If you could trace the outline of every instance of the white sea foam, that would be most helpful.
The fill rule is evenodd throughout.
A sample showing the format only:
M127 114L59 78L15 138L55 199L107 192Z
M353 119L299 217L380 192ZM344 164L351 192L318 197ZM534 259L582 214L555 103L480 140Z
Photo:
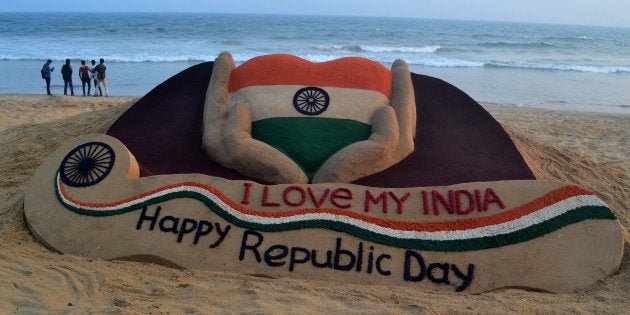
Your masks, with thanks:
M441 47L437 45L415 47L407 46L381 46L359 45L317 45L312 48L319 51L335 52L339 52L343 51L352 52L392 53L433 53L438 51Z
M476 61L453 58L437 57L439 58L413 58L405 61L409 64L414 65L419 65L433 67L444 67L448 68L461 67L482 67L486 64L481 61Z
M630 67L618 66L605 66L583 65L559 64L541 63L517 62L487 61L484 66L499 68L514 68L519 69L542 70L569 71L595 73L630 73Z
M441 47L438 45L424 46L418 47L400 46L396 47L388 46L378 46L360 45L361 49L366 52L387 53L393 53L397 52L404 53L433 53L438 51Z

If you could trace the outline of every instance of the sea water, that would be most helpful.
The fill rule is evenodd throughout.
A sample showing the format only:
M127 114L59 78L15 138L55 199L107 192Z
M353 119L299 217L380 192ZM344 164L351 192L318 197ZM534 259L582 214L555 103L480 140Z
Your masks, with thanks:
M110 95L142 96L171 76L195 64L213 60L221 51L230 51L238 64L258 55L274 53L289 53L317 62L348 56L363 56L380 62L389 67L395 59L404 59L412 72L436 77L455 85L479 102L559 109L630 113L630 29L582 26L371 17L264 15L120 13L0 13L0 93L45 93L45 84L38 73L45 61L51 58L56 69L52 76L53 93L60 94L64 90L60 71L66 57L73 61L75 94L82 95L78 71L80 60L105 59Z

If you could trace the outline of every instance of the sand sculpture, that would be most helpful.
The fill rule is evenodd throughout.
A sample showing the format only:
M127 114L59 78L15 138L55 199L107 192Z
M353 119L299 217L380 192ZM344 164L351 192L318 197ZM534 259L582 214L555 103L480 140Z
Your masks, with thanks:
M378 63L364 58L350 57L323 63L315 63L290 55L268 55L255 58L236 68L230 54L224 53L217 58L205 102L203 130L203 146L209 157L225 166L236 169L242 173L272 183L350 182L385 169L397 163L413 151L416 116L412 82L406 63L401 60L395 61L390 71Z
M141 260L179 266L275 277L295 277L366 284L411 286L428 290L475 293L507 287L520 287L564 293L585 287L613 273L621 262L623 243L621 227L611 210L594 193L570 184L536 180L505 132L479 105L457 89L436 79L409 73L403 61L395 62L391 70L363 58L349 58L318 64L288 55L260 56L236 67L226 52L214 62L194 66L162 84L125 112L106 134L86 135L64 144L40 166L25 197L25 217L33 233L50 248L65 253L101 258Z

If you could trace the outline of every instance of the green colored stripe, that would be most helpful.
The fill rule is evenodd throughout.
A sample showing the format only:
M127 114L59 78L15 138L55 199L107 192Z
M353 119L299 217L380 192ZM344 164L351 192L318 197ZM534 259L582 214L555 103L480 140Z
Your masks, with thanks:
M559 216L541 223L507 234L459 240L441 240L407 239L397 238L369 231L353 225L338 221L322 220L312 220L279 224L265 224L243 221L230 215L222 210L214 212L231 223L242 228L268 232L278 232L316 228L331 230L351 235L364 240L380 244L399 248L447 252L453 252L488 249L524 242L554 231L566 226L589 219L616 219L613 213L608 208L601 206L584 206L569 211Z
M208 208L228 222L241 228L269 232L278 232L317 228L335 231L354 236L364 240L389 246L401 248L433 251L450 252L477 250L499 247L519 243L533 239L575 223L591 219L608 219L612 220L617 219L608 207L601 206L584 206L573 209L559 216L546 221L511 233L501 235L460 240L440 240L402 239L380 234L349 224L337 221L325 220L312 220L296 222L273 224L267 224L244 221L232 215L202 194L189 191L168 193L160 197L150 198L145 202L115 210L107 211L90 210L72 206L63 202L58 190L57 195L61 203L70 210L80 214L94 216L109 216L137 210L155 204L178 198L190 198L198 200L205 204Z
M334 154L350 144L368 139L371 134L371 126L367 124L353 120L347 119L304 117L282 117L259 120L252 123L252 137L268 144L282 152L297 163L311 179L320 167Z

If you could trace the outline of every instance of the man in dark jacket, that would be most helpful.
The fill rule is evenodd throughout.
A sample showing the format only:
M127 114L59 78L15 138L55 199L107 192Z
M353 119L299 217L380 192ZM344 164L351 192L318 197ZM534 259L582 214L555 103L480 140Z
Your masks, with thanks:
M73 88L72 79L72 75L73 71L71 66L70 63L70 59L66 59L65 63L62 67L61 72L64 82L64 95L67 95L67 90L69 84L70 87L71 95L74 95Z

